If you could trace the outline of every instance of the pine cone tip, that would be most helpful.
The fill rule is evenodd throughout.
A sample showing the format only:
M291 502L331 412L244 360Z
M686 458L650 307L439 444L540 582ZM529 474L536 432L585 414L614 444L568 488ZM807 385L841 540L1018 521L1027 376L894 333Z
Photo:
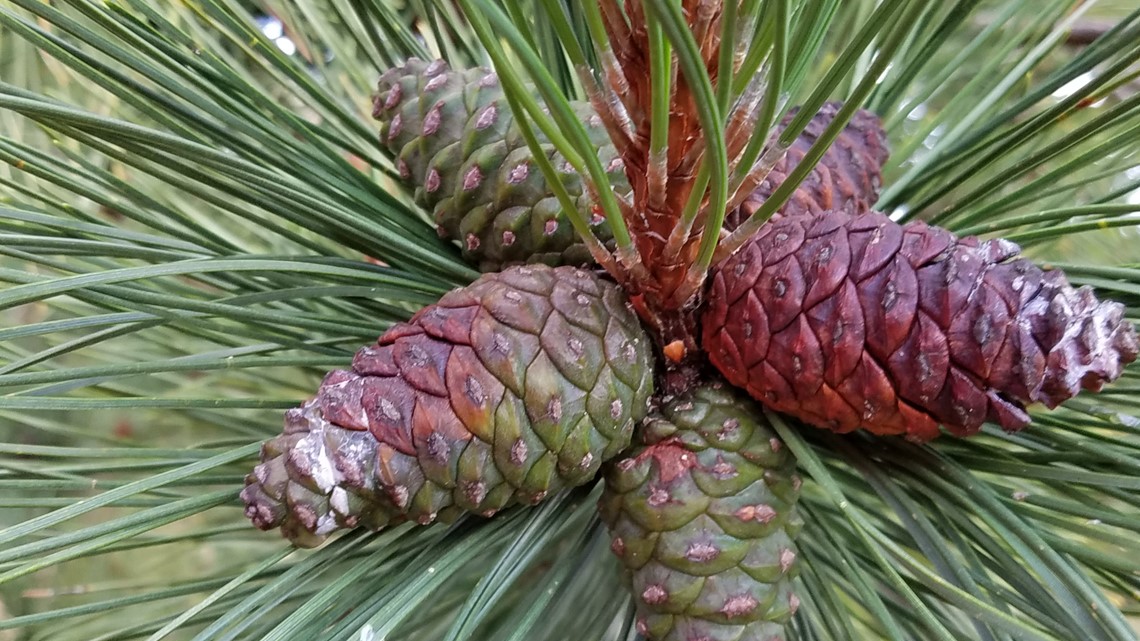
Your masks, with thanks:
M248 475L241 497L246 506L245 515L261 530L280 528L283 536L299 547L317 547L335 530L357 525L361 518L360 501L348 494L344 487L346 464L337 465L335 459L350 451L364 460L377 456L375 440L367 437L365 432L354 432L337 427L325 418L318 401L314 399L286 413L284 433L262 445L261 463ZM366 514L373 529L389 523L393 516L378 502L371 502ZM329 452L329 442L337 442L336 452Z
M1036 399L1052 408L1083 390L1096 392L1121 376L1125 367L1136 360L1140 348L1134 326L1124 318L1124 305L1114 301L1098 301L1089 285L1075 289L1059 289L1058 295L1050 302L1049 313L1057 332L1061 335L1049 356L1050 368Z

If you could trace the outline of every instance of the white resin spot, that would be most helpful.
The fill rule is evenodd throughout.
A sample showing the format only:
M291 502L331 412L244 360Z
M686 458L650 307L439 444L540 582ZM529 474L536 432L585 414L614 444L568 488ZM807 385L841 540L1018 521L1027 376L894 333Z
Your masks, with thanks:
M641 596L644 602L651 605L657 605L665 602L668 598L668 594L663 586L654 584L646 587Z
M512 463L516 465L521 466L526 460L528 453L528 447L524 439L518 438L512 446L510 457Z
M386 98L384 105L385 109L392 109L402 100L402 87L398 84L393 85Z
M392 421L397 421L401 419L402 415L396 407L390 400L381 398L379 402L379 409L385 418Z
M338 479L338 474L322 440L317 434L310 434L296 443L292 455L304 462L310 477L322 493L328 494L335 485Z
M424 89L425 93L434 91L445 85L448 79L448 74L444 73L441 73L433 77L425 84Z
M387 140L389 144L393 143L401 131L402 127L402 114L397 113L390 122Z
M751 613L759 604L757 600L749 594L729 596L720 612L730 619L738 616L742 616Z
M327 535L339 528L334 517L330 514L325 514L319 518L314 533L318 535Z
M623 405L620 399L615 399L611 404L610 410L611 418L617 420L621 415L623 411Z
M422 131L422 135L427 136L434 135L438 130L441 124L442 118L442 103L438 103L424 116Z
M473 166L465 174L463 182L463 187L464 191L470 191L479 187L483 180L483 175L479 167Z
M701 542L693 542L687 548L685 554L686 559L695 562L705 562L710 561L719 556L720 552L719 548L709 543Z
M780 552L779 562L781 570L786 573L790 570L796 559L796 553L790 549L786 548Z
M490 104L483 110L477 118L475 124L475 128L478 130L483 130L493 125L497 119L498 110L495 104Z
M671 497L668 491L663 488L658 487L652 489L648 498L646 499L648 504L653 507L660 507L670 502Z
M438 190L441 185L441 175L434 167L429 170L425 180L424 188L428 193L432 193Z
M334 488L330 497L330 505L339 514L347 516L350 510L348 500L348 494L344 489L338 486Z
M529 166L525 161L512 168L508 173L507 182L511 184L518 184L526 180L529 174Z

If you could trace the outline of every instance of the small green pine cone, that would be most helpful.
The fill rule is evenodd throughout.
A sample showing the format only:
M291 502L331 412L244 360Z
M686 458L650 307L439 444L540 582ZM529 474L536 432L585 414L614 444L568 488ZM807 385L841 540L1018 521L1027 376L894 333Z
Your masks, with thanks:
M642 437L648 444L611 466L599 510L612 535L611 548L624 567L637 606L639 631L653 641L784 641L784 630L799 605L791 584L799 569L794 541L803 523L795 508L801 486L792 454L782 445L755 402L718 384L706 384L680 399L671 400L642 424Z
M382 75L373 104L373 115L381 124L381 141L395 160L400 176L414 188L415 202L431 212L441 236L458 241L466 258L487 273L511 264L585 265L593 262L549 186L518 129L496 75L488 69L451 70L443 61L428 62L412 59ZM622 163L599 117L587 102L577 102L573 107L585 126L617 193L630 191ZM600 240L607 243L613 236L577 173L547 144L552 164L563 173L563 183Z
M334 530L363 526L374 530L399 522L449 522L466 512L488 516L514 503L536 503L551 493L593 480L602 464L629 447L635 424L645 416L653 387L652 345L619 286L577 268L528 265L485 275L469 286L452 291L358 352L350 369L328 373L314 398L286 415L285 432L263 445L262 461L248 477L242 494L248 516L261 530L280 527L284 536L302 546L315 546Z

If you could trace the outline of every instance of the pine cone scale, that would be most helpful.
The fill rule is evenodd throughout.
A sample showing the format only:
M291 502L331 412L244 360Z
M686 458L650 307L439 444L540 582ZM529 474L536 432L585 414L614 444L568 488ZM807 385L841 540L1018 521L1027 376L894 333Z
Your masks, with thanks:
M369 423L369 431L381 442L388 444L401 453L414 456L416 451L411 434L412 426L412 419L417 398L416 390L399 378L386 379L370 378L364 382L361 402Z
M446 369L448 396L451 409L467 430L486 442L494 442L489 427L495 423L495 413L506 391L505 386L482 365L477 351L467 346L456 346L452 350Z
M401 341L394 344L393 355L394 362L409 385L419 391L439 397L447 397L447 390L444 380L446 365L452 347L439 341L433 340L425 333L416 341Z
M821 351L827 351L830 355L824 365L824 382L834 388L851 375L859 363L866 342L864 317L855 283L844 282L832 297L825 299L807 311L805 315L812 330L818 339ZM761 307L758 301L756 307Z
M807 290L803 304L805 309L810 309L822 301L833 296L842 284L850 270L851 252L846 236L835 232L829 232L828 234L809 238L802 249L802 256L810 262L809 269L805 270Z
M542 348L538 337L524 332L513 331L488 315L480 315L471 326L471 342L485 347L475 353L484 368L493 375L494 379L517 396L524 394L526 370L535 359ZM473 395L477 398L482 393L475 378L469 383L465 380L462 388L467 395Z

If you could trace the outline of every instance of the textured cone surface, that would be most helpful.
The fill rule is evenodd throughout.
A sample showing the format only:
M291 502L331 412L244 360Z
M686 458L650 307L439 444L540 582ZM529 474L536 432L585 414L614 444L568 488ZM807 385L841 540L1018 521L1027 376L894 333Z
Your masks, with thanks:
M482 276L470 286L452 291L356 354L351 369L328 373L315 398L287 414L284 433L264 444L261 463L249 477L243 494L247 514L260 529L281 528L284 535L300 545L316 545L335 529L363 526L373 529L404 521L451 521L465 511L488 516L513 503L537 503L549 493L590 481L604 462L629 446L634 424L644 416L652 388L651 346L619 287L580 269L532 264Z
M957 239L947 231L918 222L900 225L873 211L859 215L831 212L815 217L789 217L766 224L742 250L722 264L715 275L703 319L704 347L713 363L730 381L770 407L821 427L845 433L861 427L878 434L902 434L921 442L939 435L939 423L958 435L973 434L988 420L1010 430L1024 428L1030 421L1023 404L1040 402L1052 408L1084 389L1095 390L1120 376L1123 366L1137 358L1137 338L1119 303L1098 301L1089 287L1072 288L1059 270L1046 272L1019 256L1019 247L1006 240Z
M878 199L881 183L881 170L889 155L886 133L878 116L866 110L858 110L817 164L774 216L816 215L833 209L855 214L868 210ZM786 154L773 168L767 177L739 207L726 215L725 228L732 230L739 226L767 200L797 166L843 105L839 102L827 102L788 149ZM784 118L778 129L782 133L798 111L798 106Z
M590 264L593 259L577 235L518 130L496 74L486 69L452 70L443 61L429 62L413 59L381 76L372 114L381 124L381 141L395 159L399 173L414 189L415 202L431 212L442 236L459 242L465 257L484 271L497 271L505 265L532 262L575 265ZM592 141L599 147L599 157L616 191L626 193L629 189L622 164L599 117L587 102L573 104ZM605 243L613 237L576 172L549 146L548 157L563 174L563 183L597 236Z
M684 397L670 402L643 423L643 438L650 443L613 465L606 477L606 490L598 506L612 536L611 548L624 567L638 610L638 631L655 641L785 641L784 628L799 605L791 584L799 569L794 541L803 523L795 508L801 484L790 452L780 443L755 402L720 385L703 385Z

